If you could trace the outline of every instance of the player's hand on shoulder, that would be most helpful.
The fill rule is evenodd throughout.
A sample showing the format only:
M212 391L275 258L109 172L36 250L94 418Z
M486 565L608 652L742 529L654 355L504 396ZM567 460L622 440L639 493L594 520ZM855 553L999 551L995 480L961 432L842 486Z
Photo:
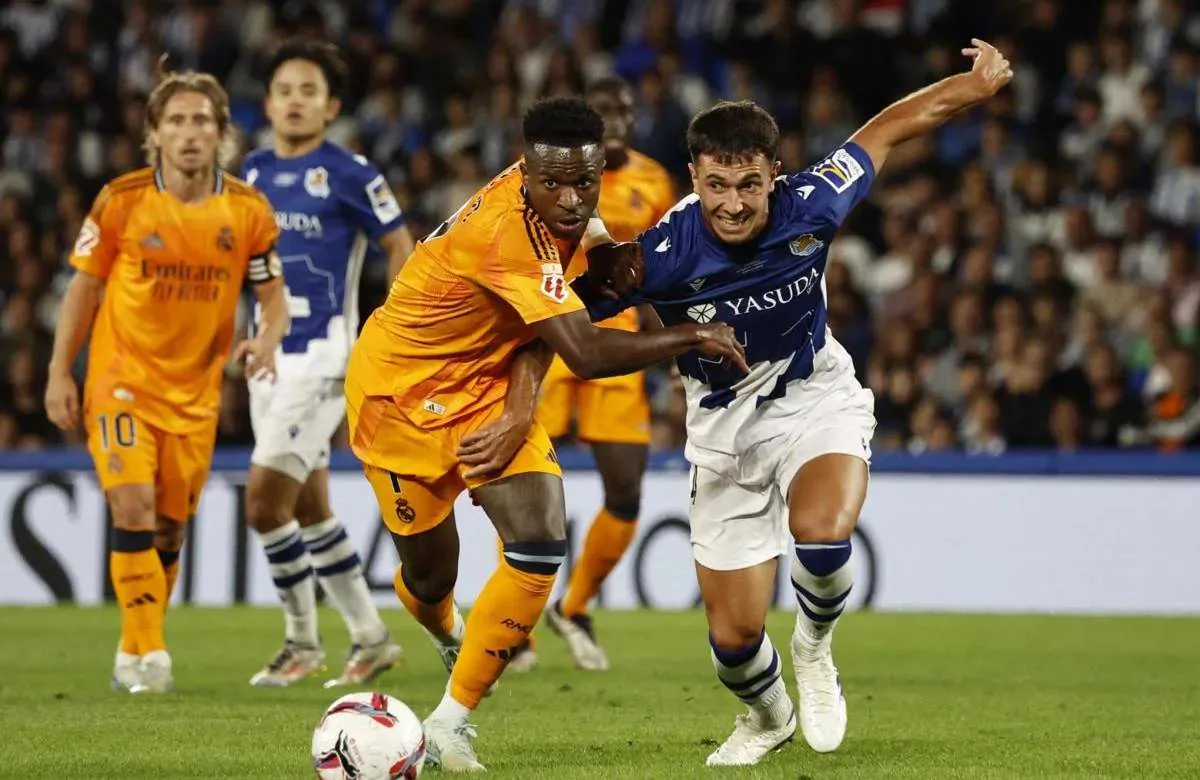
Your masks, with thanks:
M980 39L972 38L970 47L962 48L962 54L973 59L971 74L975 80L981 99L991 97L1012 80L1013 71L1010 63L996 47Z
M65 431L74 428L79 418L79 396L77 386L69 371L56 371L52 370L47 383L44 400L47 416L58 428Z
M519 417L506 411L499 418L464 437L460 442L456 454L460 463L471 468L462 476L468 479L485 478L500 474L516 455L521 446L532 423L532 418Z
M724 322L713 322L706 324L697 324L683 326L692 328L699 342L696 348L699 352L707 357L727 361L745 373L750 371L746 358L744 348L737 339L734 329Z
M596 246L587 251L588 267L588 276L599 292L606 297L614 300L627 297L637 290L641 285L644 277L644 262L640 244L636 242L619 242Z
M276 345L266 343L263 339L257 337L244 340L238 344L234 354L235 360L240 363L244 361L245 365L244 371L247 378L255 380L265 379L271 381L275 380L275 357Z

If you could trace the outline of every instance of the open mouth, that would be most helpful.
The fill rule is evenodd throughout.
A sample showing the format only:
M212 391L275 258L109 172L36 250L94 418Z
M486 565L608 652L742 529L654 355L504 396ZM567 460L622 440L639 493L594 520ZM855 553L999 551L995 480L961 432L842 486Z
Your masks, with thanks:
M303 120L303 114L298 111L290 111L285 114L286 121L294 123L299 122Z
M745 225L750 219L749 213L736 216L721 215L717 217L716 222L725 229L730 230L735 230Z
M578 216L571 216L558 220L555 224L561 231L570 233L579 229L584 223L583 218Z

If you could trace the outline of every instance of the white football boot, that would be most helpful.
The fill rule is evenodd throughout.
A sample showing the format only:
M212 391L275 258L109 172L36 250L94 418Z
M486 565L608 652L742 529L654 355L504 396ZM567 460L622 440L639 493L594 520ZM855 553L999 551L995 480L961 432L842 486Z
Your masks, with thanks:
M568 618L561 612L561 600L545 611L546 620L551 630L566 641L576 667L583 670L602 671L609 669L609 661L605 652L597 642L592 618L587 615L578 615Z
M381 674L394 666L403 656L402 648L387 636L383 641L371 646L353 645L343 672L339 677L328 681L324 684L324 688L330 688L349 685L363 685L372 681Z
M118 650L115 660L111 684L113 690L127 692L142 684L141 666L142 656L122 652Z
M707 757L706 766L744 766L757 764L767 755L781 747L792 739L797 729L797 721L795 709L788 700L789 714L783 725L775 726L761 722L760 713L752 709L736 718L734 731L719 748Z
M801 729L808 744L816 752L825 753L835 751L843 741L847 726L847 708L837 669L832 660L832 630L819 640L811 637L798 617L791 643L791 652L798 690Z
M172 672L172 663L170 655L164 650L158 650L147 653L142 656L140 682L129 689L131 694L164 694L174 691L175 687Z
M479 762L471 741L476 735L475 727L469 723L454 724L446 721L430 718L423 723L426 739L427 763L439 767L446 772L483 772L487 769Z
M319 647L303 645L288 639L270 662L250 679L250 684L255 687L287 687L300 680L325 670L324 651Z

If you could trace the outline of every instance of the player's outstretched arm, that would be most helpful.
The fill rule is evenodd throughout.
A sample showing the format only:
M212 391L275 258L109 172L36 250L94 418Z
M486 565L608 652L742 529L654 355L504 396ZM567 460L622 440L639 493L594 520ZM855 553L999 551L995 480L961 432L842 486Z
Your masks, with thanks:
M79 412L78 389L72 375L72 365L95 318L105 286L105 280L83 271L78 271L70 282L59 311L45 397L45 405L49 419L62 430L68 430L77 423Z
M743 371L748 372L744 350L728 325L718 322L708 324L688 323L646 332L629 332L596 327L586 312L582 310L549 318L533 324L534 330L542 340L548 343L578 377L586 380L632 373L695 349L712 358L728 360Z
M963 55L973 58L973 65L970 71L945 78L894 103L875 116L850 138L867 152L876 171L881 169L891 149L898 144L933 130L960 111L991 97L1012 79L1013 72L1007 59L993 46L979 39L972 39L972 46L962 50Z
M502 471L516 454L535 418L540 386L554 356L553 350L544 341L536 340L516 352L511 370L504 411L499 418L463 438L456 452L459 462L471 468L464 475L467 479L484 478Z

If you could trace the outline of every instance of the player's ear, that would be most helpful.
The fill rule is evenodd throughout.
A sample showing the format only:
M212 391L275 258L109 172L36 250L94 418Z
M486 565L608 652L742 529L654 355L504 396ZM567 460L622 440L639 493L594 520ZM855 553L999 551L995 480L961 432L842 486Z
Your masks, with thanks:
M699 177L696 165L692 162L688 162L688 166L689 174L692 184L694 192L698 194L700 190L699 185Z
M518 164L520 172L523 178L528 177L528 172L526 163L524 159L521 159Z
M336 97L332 97L328 100L325 120L327 124L333 122L339 114L342 107L341 99Z

